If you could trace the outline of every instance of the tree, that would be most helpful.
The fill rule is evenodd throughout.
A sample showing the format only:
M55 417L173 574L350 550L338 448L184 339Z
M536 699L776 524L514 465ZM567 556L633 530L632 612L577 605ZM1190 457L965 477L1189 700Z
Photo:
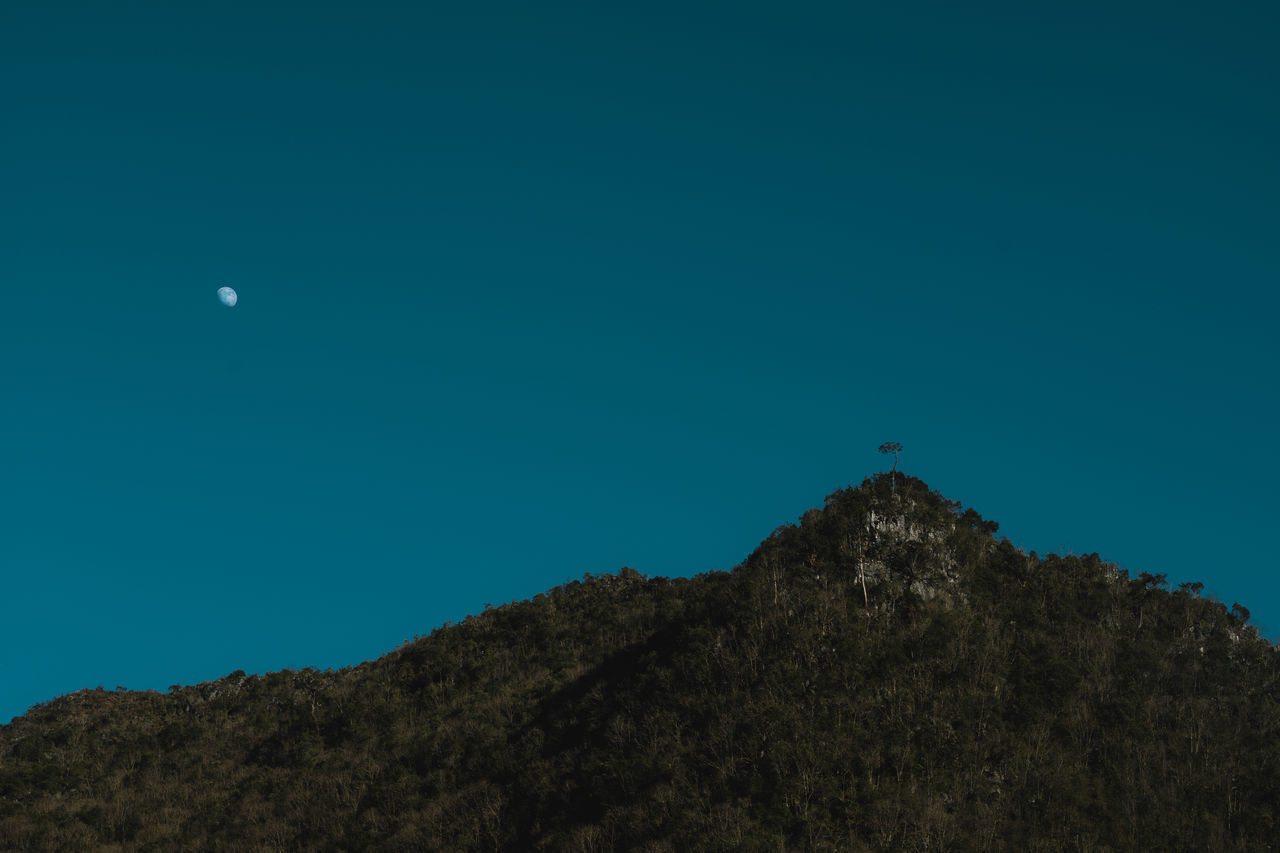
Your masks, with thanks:
M1249 610L1238 602L1234 602L1231 607L1231 615L1237 619L1242 624L1247 623L1251 615Z
M898 462L898 455L903 449L901 442L886 442L879 446L879 451L883 454L892 454L894 457L894 462L892 472L896 474L896 469Z
M878 449L883 454L892 454L894 458L893 467L891 471L891 488L896 492L896 469L898 462L898 454L902 451L903 447L900 442L885 442Z

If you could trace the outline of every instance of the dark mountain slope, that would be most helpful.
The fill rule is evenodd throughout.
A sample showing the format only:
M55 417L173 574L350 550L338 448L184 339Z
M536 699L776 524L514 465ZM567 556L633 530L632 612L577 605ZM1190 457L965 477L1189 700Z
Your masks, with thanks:
M1183 590L1168 592L1159 576L1134 579L1096 556L1036 558L993 536L997 527L908 477L886 475L828 497L826 506L775 532L735 571L682 579L645 578L633 571L588 578L444 627L369 664L337 672L301 671L226 678L161 694L83 690L39 707L0 730L0 849L451 850L1268 850L1280 839L1280 656L1246 624L1247 614Z

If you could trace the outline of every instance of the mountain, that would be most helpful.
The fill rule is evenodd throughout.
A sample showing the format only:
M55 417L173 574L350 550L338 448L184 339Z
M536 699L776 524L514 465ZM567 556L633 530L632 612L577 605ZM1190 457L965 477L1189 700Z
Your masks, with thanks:
M7 850L437 850L554 851L1001 850L1272 850L1280 846L1280 654L1247 623L1248 612L1200 596L1198 583L1171 592L1158 574L1133 577L1095 555L1038 557L996 537L998 525L898 473L838 491L795 523L779 528L735 569L684 579L647 578L629 569L579 580L441 628L372 662L344 670L233 675L168 692L80 691L39 706L0 729L0 848Z

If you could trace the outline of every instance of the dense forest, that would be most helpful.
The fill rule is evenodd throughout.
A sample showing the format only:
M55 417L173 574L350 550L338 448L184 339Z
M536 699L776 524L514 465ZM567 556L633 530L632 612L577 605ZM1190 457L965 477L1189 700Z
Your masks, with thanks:
M684 579L648 578L630 569L585 578L437 629L372 662L344 670L243 674L161 692L87 690L57 698L0 727L0 850L482 850L486 851L1273 850L1280 846L1280 654L1248 624L1248 611L1199 596L1199 583L1170 589L1161 575L1133 576L1096 556L1028 555L996 535L998 526L903 474L884 474L828 496L824 506L777 530L735 569Z

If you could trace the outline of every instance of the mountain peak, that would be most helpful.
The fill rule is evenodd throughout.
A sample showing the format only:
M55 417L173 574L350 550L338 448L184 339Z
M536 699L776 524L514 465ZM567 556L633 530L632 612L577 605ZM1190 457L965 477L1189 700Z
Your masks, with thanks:
M1280 822L1280 656L1247 625L1247 610L1199 597L1192 583L1170 593L1161 575L1129 575L1096 555L1040 558L994 536L998 525L898 472L874 476L777 529L734 570L671 580L627 570L578 580L438 629L372 662L337 672L234 673L220 681L158 693L86 691L40 706L0 730L0 846L9 849L166 849L197 848L556 850L764 850L1039 849L1071 839L1078 849L1267 849Z

